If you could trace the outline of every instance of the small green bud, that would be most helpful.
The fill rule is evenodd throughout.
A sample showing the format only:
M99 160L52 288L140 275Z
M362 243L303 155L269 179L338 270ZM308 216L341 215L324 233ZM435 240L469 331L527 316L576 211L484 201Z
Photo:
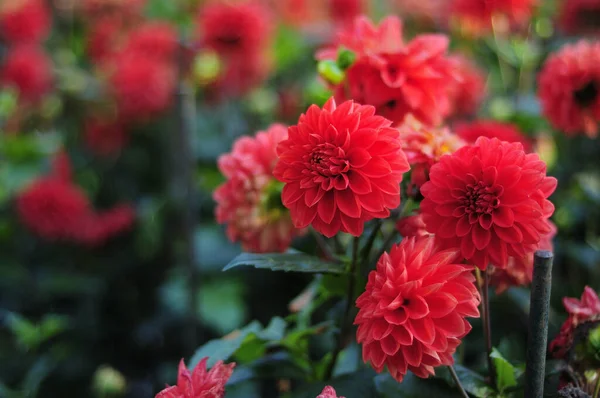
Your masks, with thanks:
M345 76L344 71L340 68L336 62L329 60L325 60L318 63L317 70L320 76L330 83L336 85L340 83L344 80Z
M193 67L193 74L197 83L204 85L213 82L219 75L221 71L221 60L215 52L201 52L195 57Z
M94 375L93 382L93 387L97 397L123 397L126 391L126 381L124 376L114 368L104 365L98 368Z
M341 48L338 52L337 61L336 61L338 66L343 70L347 69L355 62L356 58L356 54L352 51L345 48Z

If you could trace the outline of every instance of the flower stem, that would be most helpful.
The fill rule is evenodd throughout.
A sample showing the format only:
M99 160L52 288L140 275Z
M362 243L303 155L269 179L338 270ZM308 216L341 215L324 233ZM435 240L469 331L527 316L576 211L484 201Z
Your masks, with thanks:
M496 388L496 373L494 364L491 355L492 351L491 330L491 323L489 305L489 266L483 273L483 280L482 280L479 269L476 270L478 283L479 281L482 295L482 301L481 305L482 307L481 314L483 326L484 336L486 347L486 355L487 359L489 376L491 384Z
M451 364L448 368L452 377L456 384L461 394L464 398L469 398L469 396L462 385L458 376L453 366Z
M341 319L340 331L332 357L325 374L325 380L331 379L339 355L344 347L344 344L351 330L350 323L349 325L350 312L353 306L359 267L357 267L358 259L359 238L355 237L352 242L352 256L349 274L349 278L345 309Z
M319 248L327 261L334 261L334 257L328 244L324 237L313 229L311 227L311 232Z

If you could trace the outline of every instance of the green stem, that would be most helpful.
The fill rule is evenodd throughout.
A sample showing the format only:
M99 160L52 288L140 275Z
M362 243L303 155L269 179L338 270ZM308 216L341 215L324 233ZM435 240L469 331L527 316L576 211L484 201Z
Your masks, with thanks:
M453 366L448 366L448 368L452 377L456 384L461 394L464 398L469 398L469 396L462 385L458 376Z
M596 384L593 396L593 398L598 398L600 394L600 377Z
M352 307L353 306L357 279L359 267L357 267L358 257L359 237L354 237L352 244L352 256L349 273L349 278L345 309L341 319L340 331L332 357L325 374L325 380L331 379L339 355L344 347L344 344L351 330L349 320Z
M311 232L319 248L323 254L325 258L329 261L333 261L335 259L327 242L323 236L324 235L322 235L311 228Z
M486 350L488 366L489 375L491 383L495 388L496 384L496 373L494 364L491 355L492 351L491 328L491 321L489 305L489 266L483 274L482 293L483 298L482 307L482 318L484 330L484 335L486 346Z

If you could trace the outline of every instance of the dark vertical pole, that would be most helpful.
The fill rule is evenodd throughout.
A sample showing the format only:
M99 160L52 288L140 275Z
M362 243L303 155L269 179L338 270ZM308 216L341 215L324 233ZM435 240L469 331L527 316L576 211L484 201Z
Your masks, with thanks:
M534 255L534 262L533 277L530 300L529 323L526 363L526 374L525 397L532 398L543 398L548 327L549 307L551 287L551 275L553 258L553 254L548 251L537 251Z
M187 69L186 53L187 49L185 41L181 38L178 54L178 78L176 90L176 128L171 132L172 146L171 197L173 201L183 252L179 258L181 263L183 274L188 283L188 322L186 330L186 348L188 352L192 352L197 348L198 334L197 325L198 303L198 295L200 280L197 261L194 235L196 224L197 207L194 186L194 160L192 150L192 135L195 129L195 100L193 91L186 79Z

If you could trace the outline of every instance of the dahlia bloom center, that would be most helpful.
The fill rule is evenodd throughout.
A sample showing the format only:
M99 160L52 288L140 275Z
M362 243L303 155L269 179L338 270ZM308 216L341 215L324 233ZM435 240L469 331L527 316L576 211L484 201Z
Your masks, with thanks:
M318 145L308 154L306 156L309 169L315 177L314 182L321 182L323 177L335 177L348 172L350 169L350 163L346 156L345 150L330 143L324 143ZM332 188L324 188L326 191Z
M469 219L470 223L474 223L477 221L476 217L480 216L491 215L494 211L500 207L500 197L503 193L504 189L500 186L490 186L479 180L476 184L468 184L462 198L461 198L464 204L464 212L469 215ZM491 219L490 217L488 227L491 225Z
M598 94L599 88L596 82L592 80L588 83L579 89L573 92L573 97L574 101L581 107L587 107L593 105L596 101Z

